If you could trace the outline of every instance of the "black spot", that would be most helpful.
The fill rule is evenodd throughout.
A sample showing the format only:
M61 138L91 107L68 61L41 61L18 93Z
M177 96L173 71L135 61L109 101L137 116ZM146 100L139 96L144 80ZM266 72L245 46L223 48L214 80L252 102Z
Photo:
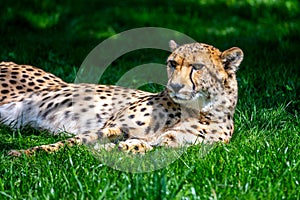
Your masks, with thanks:
M155 104L151 101L150 101L145 104L147 105L151 105Z
M129 106L129 110L131 110L135 109L135 106L131 106L130 108Z
M112 128L116 127L116 124L109 124L108 127Z
M141 108L141 110L139 111L143 112L147 109L145 108Z
M140 126L146 125L145 124L145 123L140 121L136 121L136 124Z
M90 89L86 89L85 92L92 92L94 91Z
M106 97L104 96L100 96L100 99L106 99Z
M21 86L16 86L16 89L20 90L24 88Z
M36 81L40 83L44 83L45 81L41 79L37 79Z
M63 96L68 97L72 95L71 93L68 93Z
M217 133L217 130L212 130L210 131L214 134Z
M88 101L92 100L92 97L88 96L86 97L84 97L85 102L86 101Z
M201 135L197 135L200 137L204 139L205 139L205 136Z
M53 104L53 102L51 102L47 105L46 109L49 109Z
M144 116L149 116L150 114L149 113L145 113Z
M16 75L20 73L16 71L15 72L11 72L12 75Z
M62 101L61 104L62 105L63 105L69 101L71 99L66 99Z
M4 87L8 87L8 84L4 83L2 83L3 88Z
M47 96L43 98L42 101L45 101L51 97L49 96Z
M27 68L24 70L29 71L35 71L31 68Z
M29 82L28 85L30 86L34 86L36 84L33 82Z
M170 119L171 118L174 118L174 114L170 113L172 114L169 114Z
M199 127L196 125L191 125L191 128L196 129Z
M17 82L14 80L10 80L8 81L12 84L16 84Z
M54 99L60 96L60 94L57 94L53 97L52 98Z
M97 112L96 116L98 119L102 119L100 114L98 113ZM111 117L110 120L112 119Z
M167 105L170 106L173 104L171 102L167 102Z
M82 110L81 108L81 112L87 112L87 109L83 108Z
M9 92L9 90L1 90L1 93L4 94L8 94Z
M127 118L132 119L136 116L132 114L132 115L127 116L129 117Z
M46 118L50 111L49 109L48 111L44 112L44 115L43 113L42 118Z

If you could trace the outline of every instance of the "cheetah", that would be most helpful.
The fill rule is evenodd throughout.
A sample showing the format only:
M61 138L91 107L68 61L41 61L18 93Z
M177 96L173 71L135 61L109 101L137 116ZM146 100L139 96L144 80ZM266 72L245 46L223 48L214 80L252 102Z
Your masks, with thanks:
M167 59L167 69L168 81L165 89L159 93L151 93L139 90L124 88L119 86L90 84L82 83L78 84L68 83L57 77L38 68L27 65L19 65L12 62L0 62L0 122L13 128L19 128L26 125L39 129L47 130L54 134L65 132L74 135L68 139L52 144L38 146L23 150L10 150L9 155L18 156L23 154L31 155L38 151L54 152L65 146L71 146L83 144L96 144L94 148L101 148L101 141L122 151L134 153L144 153L151 150L155 147L176 147L218 142L228 143L234 132L234 123L233 119L238 97L238 87L236 77L236 72L243 59L243 51L236 46L222 52L213 46L202 43L194 43L179 45L173 39L169 43L171 53Z

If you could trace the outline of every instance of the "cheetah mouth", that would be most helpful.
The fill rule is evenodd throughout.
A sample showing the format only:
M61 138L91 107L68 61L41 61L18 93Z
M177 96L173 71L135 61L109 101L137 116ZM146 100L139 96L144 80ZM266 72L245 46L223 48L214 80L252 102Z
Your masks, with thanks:
M192 101L194 101L202 97L206 97L205 96L203 93L199 92L194 92L192 93L188 94L190 95L175 93L169 93L169 95L172 99L174 102L179 103L186 103Z

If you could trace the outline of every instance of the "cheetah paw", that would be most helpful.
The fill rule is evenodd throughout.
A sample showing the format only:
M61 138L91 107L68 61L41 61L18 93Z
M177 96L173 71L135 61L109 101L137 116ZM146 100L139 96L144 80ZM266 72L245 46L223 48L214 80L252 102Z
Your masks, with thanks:
M128 139L128 140L121 142L120 142L118 146L119 150L130 153L135 154L144 154L144 153L152 150L154 148L151 145L144 141L136 139Z
M18 157L22 156L24 154L29 156L32 155L32 154L33 153L28 150L10 150L7 155L9 156Z
M17 150L10 150L8 153L9 156L20 157L22 154L23 153Z

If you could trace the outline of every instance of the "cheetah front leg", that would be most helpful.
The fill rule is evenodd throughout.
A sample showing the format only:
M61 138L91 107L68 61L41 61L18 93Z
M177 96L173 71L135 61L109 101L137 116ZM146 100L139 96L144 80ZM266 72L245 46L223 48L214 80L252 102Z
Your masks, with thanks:
M215 142L221 142L228 143L230 139L231 135L227 133L217 124L213 124L207 125L196 123L192 121L188 121L181 123L175 127L167 130L157 138L151 146L160 146L171 147L175 148L180 147L200 144L205 143L211 144Z

